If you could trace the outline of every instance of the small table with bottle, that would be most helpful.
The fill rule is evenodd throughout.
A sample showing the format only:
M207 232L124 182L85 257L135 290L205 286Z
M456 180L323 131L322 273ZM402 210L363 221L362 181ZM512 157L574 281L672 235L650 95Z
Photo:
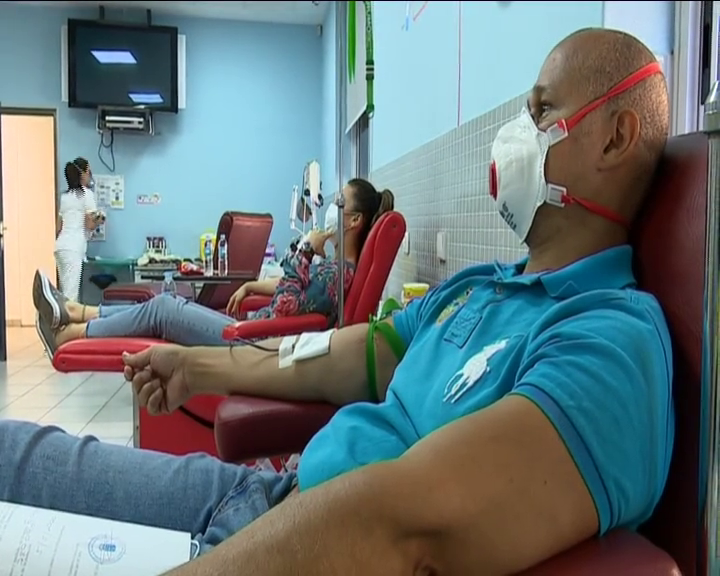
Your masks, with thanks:
M222 234L217 244L218 260L218 270L214 271L213 252L213 240L209 239L205 241L203 259L204 269L201 274L183 274L173 270L156 273L145 274L141 275L142 280L159 281L163 282L162 292L177 295L176 282L190 283L193 295L196 299L199 289L205 284L225 284L256 280L256 275L250 271L229 271L228 247L226 237Z

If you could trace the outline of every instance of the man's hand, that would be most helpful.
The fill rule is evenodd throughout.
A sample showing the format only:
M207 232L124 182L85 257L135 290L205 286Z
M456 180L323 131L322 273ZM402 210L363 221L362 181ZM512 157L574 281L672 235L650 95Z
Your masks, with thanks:
M124 376L127 381L132 382L133 389L138 398L140 406L146 408L150 414L164 414L172 412L185 403L192 395L185 372L185 362L187 349L181 346L168 344L152 346L141 352L132 355L127 353L122 354L125 365Z
M326 243L334 234L318 230L312 230L308 235L307 240L310 245L315 253L323 258L327 257L326 256L324 248Z
M234 318L238 317L239 312L242 301L248 296L249 292L248 288L248 284L244 284L231 296L228 302L226 309L226 314Z

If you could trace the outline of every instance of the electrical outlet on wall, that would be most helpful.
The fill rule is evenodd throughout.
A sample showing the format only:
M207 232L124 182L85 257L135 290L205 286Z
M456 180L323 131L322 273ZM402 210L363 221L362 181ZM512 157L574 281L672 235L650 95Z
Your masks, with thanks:
M436 238L436 249L437 257L440 262L446 262L447 258L446 251L446 235L445 231L438 231Z
M402 245L402 250L405 255L409 255L410 253L410 246L409 233L410 232L406 231L403 238Z

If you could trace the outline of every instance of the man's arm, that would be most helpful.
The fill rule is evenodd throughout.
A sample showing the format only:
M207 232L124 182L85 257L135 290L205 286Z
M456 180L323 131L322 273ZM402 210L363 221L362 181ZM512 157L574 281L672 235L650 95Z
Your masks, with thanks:
M449 576L497 576L520 572L592 536L620 526L636 525L650 515L662 492L672 450L671 357L669 338L660 311L632 310L621 302L615 310L584 314L564 322L558 331L550 331L527 356L513 393L489 407L451 423L418 442L399 459L362 468L289 499L201 559L176 571L175 576L232 576L239 565L256 576L311 574L319 576L382 574L386 576L433 573Z
M209 347L188 348L185 354L185 374L195 394L239 394L261 396L287 400L322 401L340 405L369 400L370 396L367 388L366 343L368 324L359 324L338 330L332 335L329 353L312 359L297 362L284 369L278 368L278 355L248 346L235 346L231 348ZM378 396L383 398L398 361L381 335L375 333ZM262 347L277 349L282 339L277 338L261 342ZM391 317L385 321L392 323Z
M597 531L597 517L592 500L568 452L549 421L530 401L519 397L509 397L493 406L445 427L424 440L396 461L368 466L293 497L246 528L210 554L171 573L175 576L234 576L236 566L255 576L282 576L294 574L365 576L371 574L398 576L422 574L501 576L522 570L591 536Z

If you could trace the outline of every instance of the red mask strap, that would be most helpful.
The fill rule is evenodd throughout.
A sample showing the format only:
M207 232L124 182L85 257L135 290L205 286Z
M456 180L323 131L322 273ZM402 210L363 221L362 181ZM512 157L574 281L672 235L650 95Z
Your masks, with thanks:
M613 87L604 95L591 102L584 107L572 116L564 121L566 133L579 123L584 117L601 106L609 100L623 93L654 74L663 73L661 64L658 62L653 62L641 68L623 80Z
M574 197L564 193L562 200L563 204L578 204L590 212L609 221L613 222L627 229L630 229L630 223L618 214L599 204L588 200Z

